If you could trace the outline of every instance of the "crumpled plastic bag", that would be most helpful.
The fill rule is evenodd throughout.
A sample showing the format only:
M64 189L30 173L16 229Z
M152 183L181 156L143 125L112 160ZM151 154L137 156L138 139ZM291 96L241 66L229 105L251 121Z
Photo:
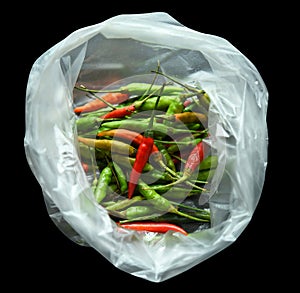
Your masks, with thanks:
M266 121L268 98L268 91L257 69L241 52L223 38L194 31L179 23L168 14L158 12L154 13L116 16L101 23L77 30L51 48L36 60L29 75L26 97L26 132L24 141L27 160L35 177L41 186L49 215L63 233L76 243L92 247L119 269L138 277L154 282L160 282L173 277L197 265L227 247L237 239L251 219L261 195L264 182L267 162L268 135ZM157 237L150 233L146 236L132 231L121 233L102 207L94 203L91 189L79 159L76 138L76 116L73 111L73 87L78 80L92 84L102 83L104 87L119 79L146 74L156 67L158 59L163 66L164 71L189 83L199 83L209 94L211 101L209 112L209 128L219 161L211 193L201 199L209 203L212 219L210 228L194 232L188 236L167 233Z

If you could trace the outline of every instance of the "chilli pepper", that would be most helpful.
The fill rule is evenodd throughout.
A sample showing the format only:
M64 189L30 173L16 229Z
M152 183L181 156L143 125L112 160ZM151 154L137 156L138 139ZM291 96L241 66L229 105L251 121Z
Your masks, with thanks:
M108 186L111 181L112 177L112 171L110 167L108 166L101 171L99 177L96 188L95 187L94 195L97 202L99 203L105 198L107 189Z
M112 129L120 128L122 129L126 129L139 132L143 132L144 130L148 128L149 121L145 119L137 120L129 119L125 119L127 120L114 121L104 122L101 126L106 127ZM164 135L168 134L169 135L173 135L181 133L188 134L190 134L194 130L190 130L185 127L185 129L176 128L172 128L168 126L161 123L154 122L153 125L154 133L158 132Z
M160 143L156 142L156 144L161 154L162 154L166 161L166 166L172 170L174 172L176 172L176 168L174 163L170 155L167 150L162 143ZM173 172L172 174L174 175Z
M208 180L213 177L218 164L218 157L214 155L209 155L211 156L206 157L201 163L199 167L199 171L198 175L197 180L201 180L203 181Z
M82 143L91 147L98 148L100 149L118 153L126 155L133 155L136 153L136 149L130 145L116 140L100 139L94 139L81 137L79 136L77 141L82 142Z
M151 221L160 222L166 222L176 224L182 224L195 222L193 220L183 217L181 217L175 214L165 214L157 217L152 218ZM196 212L192 214L200 218L201 217L206 220L207 223L211 222L210 221L210 216L209 212L205 212L201 213L200 212ZM203 222L205 222L204 220Z
M144 137L143 136L143 135L137 132L121 128L119 129L114 129L103 131L98 132L97 135L98 137L102 137L109 136L123 139L127 141L127 142L136 146L137 148L142 142ZM154 151L158 150L156 146L157 145L153 145L153 151Z
M199 167L199 171L205 171L213 169L216 169L218 164L218 157L215 155L209 155L201 162Z
M185 124L202 123L200 124L207 125L207 115L197 112L178 112L176 113L170 113L167 115L161 115L160 117L170 122L181 122Z
M185 109L192 103L192 100L189 98L187 99L183 102L183 105Z
M170 105L176 100L180 101L179 97L177 96L162 96L161 95L160 100L156 107L157 110L167 110ZM145 111L150 111L154 109L156 102L156 97L150 97L142 106L141 104L140 110Z
M109 211L115 211L124 209L136 203L136 202L144 200L145 199L141 196L135 196L131 199L126 198L124 199L114 203L106 208Z
M185 165L184 174L183 172L183 177L189 177L204 159L204 146L203 141L200 141L193 149L190 154Z
M202 138L198 138L192 139L192 137L191 136L187 136L177 141L177 144L173 144L168 147L167 150L168 153L171 154L175 153L179 151L183 152L186 149L190 149L188 148L193 147L202 141ZM181 145L181 147L178 146Z
M131 106L126 106L122 108L115 109L108 113L100 117L100 118L104 119L117 118L122 118L126 116L130 115L136 110L134 106L135 105L129 105Z
M203 219L198 218L182 212L177 209L170 201L159 194L154 190L149 187L146 183L141 180L139 180L139 184L138 188L140 193L152 204L155 209L168 213L168 212L176 214L197 221L203 221Z
M161 85L156 85L148 83L131 83L129 84L121 87L117 89L102 90L98 90L83 88L78 88L80 89L88 92L95 93L120 93L130 95L134 95L141 96L145 94L145 93L152 94L159 92L161 89ZM164 87L163 94L166 95L175 95L180 94L184 92L184 88L176 86L170 85L168 85ZM151 92L149 92L149 89L151 89Z
M179 99L174 99L170 104L166 112L167 115L173 115L171 114L181 113L184 107L182 101L178 100Z
M89 112L97 110L101 108L103 108L107 107L107 103L103 102L105 101L109 102L111 104L118 104L123 102L128 99L129 95L128 94L120 93L108 93L102 97L100 98L103 100L96 99L89 102L88 102L82 106L79 106L74 108L74 112L77 114L84 112ZM86 90L89 92L92 90Z
M87 172L89 171L89 165L87 163L83 162L81 162L81 164L83 168L84 171Z
M179 226L175 224L164 222L140 221L142 222L119 223L118 225L124 228L139 231L144 231L161 233L165 233L169 231L172 231L181 233L187 236L188 234L184 229Z
M120 192L123 193L126 191L127 191L128 186L127 185L127 181L126 176L123 171L120 167L116 162L113 162L114 171L115 171L117 179L119 184Z
M134 163L132 171L131 170L128 186L128 198L130 199L132 196L138 183L139 179L146 164L152 152L153 147L154 143L153 132L153 127L154 117L155 111L160 100L160 95L156 98L156 102L150 118L149 124L147 129L144 134L142 141L137 150L136 159ZM160 93L158 94L161 94L165 87L164 83L160 89Z
M134 163L133 168L130 174L130 178L128 184L128 198L130 199L132 196L139 179L142 172L148 160L153 148L154 142L154 141L153 137L149 136L144 136L142 141L140 145L137 150L136 157L136 159Z
M203 170L199 171L198 175L197 180L204 181L206 181L210 179L214 176L216 169L213 169L209 170Z
M172 115L176 113L181 113L184 107L182 101L179 99L174 99L170 104L167 109L166 111L166 115L168 116ZM168 126L172 126L173 121L168 121L167 119L162 122Z
M87 117L83 117L79 118L76 122L77 130L79 133L85 133L91 130L99 128L101 121L102 120L96 117L90 116L85 116Z
M157 216L161 214L159 213L157 213L153 207L145 205L141 205L141 206L136 205L134 206L129 207L125 210L119 213L126 219L131 220L140 219L141 217L148 216Z
M102 119L121 118L125 117L130 115L141 107L146 101L148 99L152 96L148 95L144 98L144 99L133 102L132 104L124 107L115 109L110 112L105 114L106 115L101 116Z
M199 120L202 124L207 125L207 116L204 114L196 112L183 112L181 113L175 113L174 116L176 120L176 121L180 121L184 123L199 123Z
M204 150L203 141L200 141L192 150L187 158L182 177L176 181L166 185L163 188L169 187L173 185L181 183L187 180L204 159ZM205 190L204 188L198 187L198 189ZM159 187L155 189L161 189Z

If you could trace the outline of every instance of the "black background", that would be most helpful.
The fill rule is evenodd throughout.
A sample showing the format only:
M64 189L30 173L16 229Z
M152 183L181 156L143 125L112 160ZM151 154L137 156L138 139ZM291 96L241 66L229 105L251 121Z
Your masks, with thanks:
M213 4L206 7L201 2L197 4L179 3L159 3L121 4L107 3L108 7L88 2L81 4L62 7L61 3L55 4L51 3L28 9L21 19L15 19L19 25L10 35L11 50L9 54L12 58L14 75L10 80L19 90L6 91L6 95L13 95L17 102L12 103L12 107L18 106L16 131L10 134L14 140L18 139L17 168L12 165L12 192L10 192L11 204L17 217L11 216L6 218L6 226L9 230L7 243L9 247L9 273L14 277L10 285L20 285L26 289L48 289L52 290L63 289L75 290L81 288L88 292L91 288L101 290L142 290L146 289L161 290L179 290L180 286L188 290L212 290L217 289L228 292L234 289L258 289L262 284L268 287L275 284L289 286L290 282L287 266L282 264L286 257L284 232L286 213L281 212L280 174L276 172L277 159L276 135L278 128L278 115L280 108L280 95L278 95L278 68L284 68L277 56L282 49L278 42L278 33L283 30L283 16L289 13L276 6L263 8L259 3L241 3L237 6ZM237 240L227 248L202 263L175 277L161 283L153 283L133 276L116 268L93 249L79 246L62 234L49 218L44 202L41 189L29 168L25 156L23 142L25 131L25 102L27 79L32 65L40 55L77 29L98 23L120 14L142 13L159 11L166 12L186 26L200 32L216 35L225 38L249 58L259 71L269 91L269 104L267 117L269 136L269 151L268 164L264 188L259 203L251 221Z

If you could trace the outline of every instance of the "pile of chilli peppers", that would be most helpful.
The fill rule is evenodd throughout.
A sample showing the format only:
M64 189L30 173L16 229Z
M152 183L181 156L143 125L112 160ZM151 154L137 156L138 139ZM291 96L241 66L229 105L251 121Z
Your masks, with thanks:
M74 106L74 112L77 118L76 123L77 128L78 150L82 166L89 180L96 202L104 207L114 222L122 229L129 229L147 232L165 233L169 231L181 233L187 235L193 232L210 227L210 211L208 203L199 206L199 198L201 194L208 191L210 181L218 164L218 157L211 154L211 146L207 143L209 139L208 124L208 115L210 99L207 93L202 89L182 83L182 82L157 70L152 72L153 76L153 82L133 82L120 87L107 90L90 89L81 84L75 86L74 90L88 98L84 104ZM156 80L158 76L163 77L165 82L157 84Z

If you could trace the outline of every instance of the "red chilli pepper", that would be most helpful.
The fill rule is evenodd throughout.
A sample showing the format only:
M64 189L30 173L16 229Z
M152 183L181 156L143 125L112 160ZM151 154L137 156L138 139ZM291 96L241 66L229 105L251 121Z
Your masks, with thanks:
M130 199L132 196L142 172L148 160L153 148L154 143L154 139L152 137L148 136L144 136L142 141L137 150L136 157L130 176L130 178L128 184L128 198Z
M135 107L134 105L130 105L122 108L116 109L106 114L99 118L105 119L118 118L122 118L128 115L130 115L135 111Z
M190 99L186 99L183 104L184 108L185 107L189 106L192 102Z
M153 123L155 112L153 111L150 119L148 129L146 130L141 143L139 147L138 148L136 155L136 159L134 163L133 168L131 172L129 181L128 186L128 198L130 199L132 196L134 192L142 172L152 152L154 144L153 132L152 127L153 129ZM160 93L156 101L154 108L154 110L156 109L160 99ZM156 157L158 160L159 156L158 158L159 151L155 151ZM164 84L161 89L161 93L164 88Z
M139 109L144 103L147 99L151 97L149 94L147 97L142 100L138 101L136 101L130 105L122 108L115 109L101 117L99 118L105 119L118 118L122 118L126 116L130 115L135 111Z
M118 224L120 226L127 229L130 229L138 231L144 231L161 233L165 233L171 230L177 232L179 232L187 236L188 234L184 229L176 225L171 223L157 222L148 222L144 221L146 222L134 222Z
M203 141L200 141L194 148L191 152L187 159L184 170L183 175L185 178L190 176L199 165L202 161L204 157L204 150Z
M88 172L89 171L89 167L87 163L83 162L81 162L81 164L85 172Z

